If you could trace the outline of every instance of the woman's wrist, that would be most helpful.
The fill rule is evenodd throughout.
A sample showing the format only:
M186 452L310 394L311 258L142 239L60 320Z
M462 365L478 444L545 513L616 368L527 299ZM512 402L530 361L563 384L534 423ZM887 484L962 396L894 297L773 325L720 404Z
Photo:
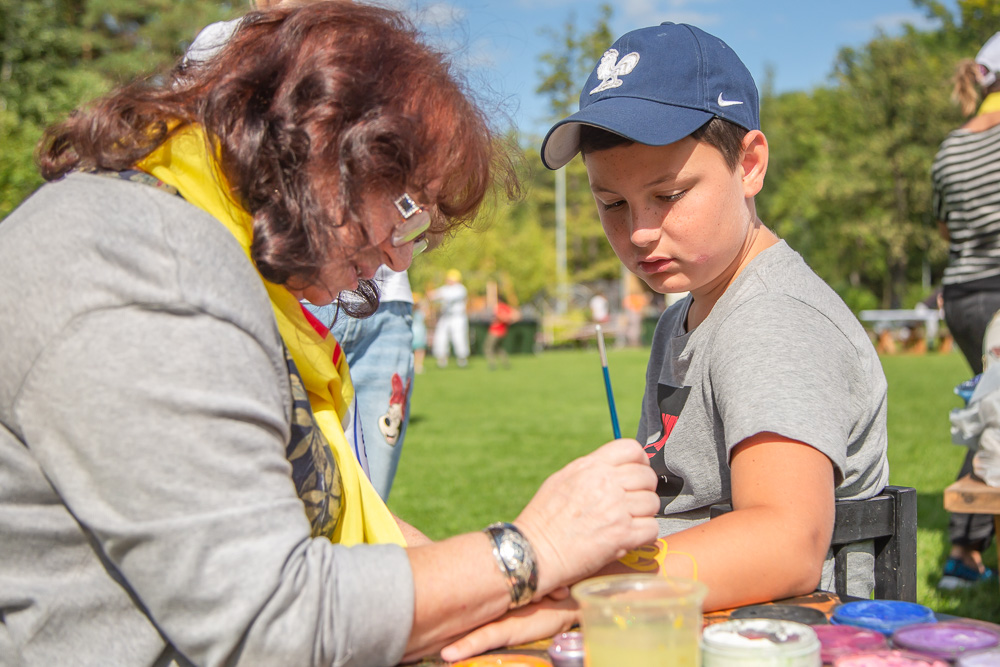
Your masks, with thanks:
M514 524L497 522L486 527L483 532L489 537L494 557L501 572L506 579L511 600L509 610L527 605L534 597L538 588L538 561L534 550L530 542Z

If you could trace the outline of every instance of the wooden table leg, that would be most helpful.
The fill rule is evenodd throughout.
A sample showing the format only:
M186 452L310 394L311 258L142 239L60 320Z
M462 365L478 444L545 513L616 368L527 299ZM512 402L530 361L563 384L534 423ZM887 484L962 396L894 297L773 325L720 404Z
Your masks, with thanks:
M994 514L994 526L995 530L994 535L994 541L997 545L998 561L998 568L996 572L996 575L999 581L1000 579L1000 540L1000 518L1000 514Z

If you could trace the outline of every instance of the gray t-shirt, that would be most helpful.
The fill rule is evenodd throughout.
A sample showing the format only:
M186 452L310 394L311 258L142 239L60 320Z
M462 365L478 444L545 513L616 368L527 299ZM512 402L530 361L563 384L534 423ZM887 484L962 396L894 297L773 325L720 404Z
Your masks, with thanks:
M0 224L0 527L0 664L35 665L394 665L402 656L413 620L413 580L405 550L393 545L344 547L310 535L310 525L292 479L285 449L290 437L292 397L282 344L267 293L239 245L221 223L177 197L149 186L95 175L75 175L45 186Z
M862 326L840 298L783 241L757 255L733 283L695 331L686 332L684 325L691 300L689 296L668 309L661 317L654 335L637 438L651 456L651 463L660 476L661 535L673 533L709 519L711 505L731 502L729 457L734 446L760 432L771 432L806 443L824 453L836 467L836 499L864 499L878 494L888 481L886 418L887 385L877 354Z

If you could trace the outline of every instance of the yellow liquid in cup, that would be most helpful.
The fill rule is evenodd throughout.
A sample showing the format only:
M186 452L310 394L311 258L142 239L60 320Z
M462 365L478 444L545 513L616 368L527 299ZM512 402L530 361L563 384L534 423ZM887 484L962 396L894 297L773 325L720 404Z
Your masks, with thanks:
M645 667L699 667L700 661L699 639L697 629L675 632L664 633L661 626L633 626L624 631L617 628L589 628L585 640L585 667L622 667L630 665Z
M651 574L624 574L598 577L578 583L570 590L581 608L581 621L586 667L700 667L700 638L702 623L701 604L708 590L704 585L688 579L659 577Z

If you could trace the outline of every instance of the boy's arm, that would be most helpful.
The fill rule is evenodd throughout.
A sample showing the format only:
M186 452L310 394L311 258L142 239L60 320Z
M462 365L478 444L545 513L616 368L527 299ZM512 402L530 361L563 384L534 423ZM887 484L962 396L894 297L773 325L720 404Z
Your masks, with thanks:
M660 570L667 574L691 577L697 567L697 578L709 587L705 610L722 609L809 593L818 585L833 531L835 503L833 464L825 455L808 445L771 433L762 433L745 440L732 449L731 480L733 511L710 521L666 537L667 553ZM605 573L634 571L617 562L605 568Z

